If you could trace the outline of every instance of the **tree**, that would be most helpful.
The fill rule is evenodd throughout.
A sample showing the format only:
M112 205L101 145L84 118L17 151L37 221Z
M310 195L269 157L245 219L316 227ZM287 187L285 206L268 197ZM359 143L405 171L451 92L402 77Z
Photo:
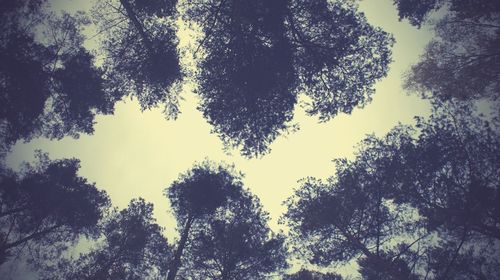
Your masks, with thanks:
M162 228L156 224L153 216L153 205L141 199L135 199L130 202L128 208L112 214L104 219L101 236L97 240L97 245L90 252L83 254L78 258L65 260L59 263L55 270L55 274L50 275L50 279L122 279L126 280L139 279L157 279L161 277L166 277L171 251L167 240L162 234Z
M312 263L327 265L332 263L349 261L360 254L359 270L364 279L462 279L494 279L499 275L498 265L500 259L495 251L498 245L499 189L498 119L489 119L476 115L472 107L461 103L449 103L435 108L428 120L417 118L418 133L410 127L398 126L383 138L369 137L363 142L354 161L338 160L336 175L325 184L312 179L305 180L302 186L287 203L289 208L284 217L292 231L292 239L297 248L306 252Z
M117 100L104 89L105 82L102 77L102 71L94 65L92 55L83 48L82 26L88 24L88 19L80 13L73 16L64 13L59 16L47 11L43 0L26 0L22 1L7 2L1 13L1 26L0 57L2 61L0 68L0 101L2 105L0 112L0 134L3 152L19 139L28 140L33 137L42 135L52 138L61 138L67 134L76 137L81 133L92 133L95 114L100 113L108 114L113 112L113 104ZM35 36L35 31L40 32L42 36Z
M483 98L497 99L500 88L497 82L500 71L500 52L498 52L498 46L500 42L500 5L498 1L488 0L480 2L467 0L436 0L426 1L400 0L395 2L399 10L400 18L408 18L413 25L420 26L431 11L439 9L443 6L447 7L446 13L432 25L434 29L436 36L427 46L420 62L412 66L405 79L405 86L409 91L418 93L427 98L433 97L442 100L456 99L463 100L473 100Z
M109 205L109 200L105 192L97 189L94 184L88 183L86 179L78 176L79 161L75 159L69 159L50 161L46 155L38 153L36 165L27 165L21 175L8 170L2 170L0 180L0 225L1 231L0 254L2 262L6 261L14 252L20 251L28 245L45 255L47 260L50 253L59 254L69 242L75 241L81 235L91 237L97 233L96 225Z
M168 275L167 280L174 280L182 263L181 261L187 242L191 235L192 228L214 214L218 208L224 206L230 197L234 197L241 191L242 183L239 175L234 172L231 167L218 166L208 161L206 161L200 164L196 164L191 170L183 174L165 190L165 194L169 199L177 221L180 225L180 239L174 252Z
M360 272L368 279L416 279L404 258L408 250L407 245L394 242L399 236L407 234L411 238L418 239L419 230L413 235L409 231L411 216L403 207L393 207L383 190L377 189L379 185L362 177L369 175L360 170L349 170L353 167L337 172L338 179L331 179L327 185L323 185L318 181L311 179L304 180L300 188L296 191L295 196L289 199L286 203L288 210L284 217L291 230L290 238L295 249L305 255L310 263L325 266L333 264L343 264L359 258Z
M105 58L106 71L105 75L108 81L109 90L120 96L131 94L137 98L143 110L155 107L161 104L165 105L165 112L168 117L175 117L178 112L178 102L176 94L173 90L174 85L180 82L183 76L179 62L179 55L177 49L177 39L175 31L176 0L156 0L150 1L128 0L99 0L93 10L93 16L98 25L99 33L103 35L101 44L102 54Z
M267 224L269 219L267 213L263 211L258 198L252 195L247 191L243 191L239 196L229 198L226 205L217 209L215 213L205 222L198 227L193 233L188 251L187 275L194 279L219 279L223 280L236 279L263 279L271 273L277 272L287 267L286 259L287 253L284 244L284 236L273 234Z
M287 275L282 279L285 280L340 280L344 279L339 275L334 273L327 273L325 274L317 272L311 271L305 269L301 269L301 270L293 274Z
M405 174L400 176L403 180L399 183L400 199L415 206L431 228L442 227L459 237L474 232L488 238L500 239L499 216L500 212L499 167L499 124L497 119L489 120L474 116L474 111L468 106L459 105L458 107L449 106L439 110L431 117L429 121L419 120L419 126L422 132L413 146L408 146L401 159L404 163L402 170Z
M313 101L308 108L308 114L319 115L321 121L326 121L340 112L349 113L357 106L362 106L368 102L373 91L374 82L385 76L390 59L391 37L380 29L370 26L363 15L357 12L355 4L349 1L295 1L281 0L273 1L208 0L187 5L186 19L201 26L204 34L195 53L202 50L204 55L199 64L200 68L197 77L199 84L198 92L202 98L201 111L227 146L241 148L244 155L249 156L261 155L269 151L269 144L281 134L289 129L298 92L305 92Z
M460 17L465 19L492 18L496 17L495 13L498 13L500 6L496 1L485 0L478 3L477 1L469 0L426 0L422 1L414 0L394 0L394 3L398 11L400 19L408 19L411 24L415 26L420 27L423 23L428 22L428 16L434 11L445 8L451 13L455 13Z

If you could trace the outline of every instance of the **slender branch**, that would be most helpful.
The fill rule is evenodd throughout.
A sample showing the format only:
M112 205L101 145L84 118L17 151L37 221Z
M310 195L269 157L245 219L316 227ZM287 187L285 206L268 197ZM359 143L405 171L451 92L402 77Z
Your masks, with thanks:
M132 8L132 7L128 1L129 0L120 0L120 2L126 11L129 19L132 23L141 37L148 51L152 54L154 53L153 45L151 40L148 35L145 31L144 28L137 18L135 13Z
M213 19L209 29L205 32L205 35L201 42L198 45L196 49L193 54L193 57L196 57L196 55L201 47L205 42L212 34L214 28L217 22L218 18L218 16L225 2L225 0L221 0L215 11L215 14L211 12L211 16L213 14Z
M11 243L7 244L4 246L2 246L2 250L7 250L13 247L15 247L32 239L34 239L42 236L62 226L63 225L55 225L53 226L48 228L44 230L35 232L25 237Z

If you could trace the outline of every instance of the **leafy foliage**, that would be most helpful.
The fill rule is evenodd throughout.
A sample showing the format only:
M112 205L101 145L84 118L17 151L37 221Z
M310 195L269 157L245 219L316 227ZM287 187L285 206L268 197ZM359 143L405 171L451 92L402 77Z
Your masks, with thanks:
M431 97L443 100L457 99L462 100L473 100L485 97L496 100L500 91L498 82L500 55L498 48L500 41L500 4L496 1L488 0L479 2L475 1L453 0L435 1L395 1L399 9L401 18L409 18L411 23L418 26L423 22L426 15L431 11L446 5L449 11L433 25L436 36L427 46L425 52L420 61L411 68L406 78L406 88L411 91L416 92L425 97Z
M234 171L232 167L219 165L209 161L205 161L200 164L196 164L192 169L183 174L166 189L165 193L168 197L175 214L178 221L183 222L191 217L196 218L201 218L205 215L211 215L219 207L225 204L228 198L237 194L243 186L239 175Z
M33 245L34 250L48 250L47 254L54 248L56 254L61 253L63 248L56 245L76 240L81 234L91 237L98 233L96 225L109 205L108 197L104 191L100 191L92 184L77 175L80 163L75 159L70 159L51 161L43 154L38 154L38 163L34 165L26 165L25 169L22 174L16 174L8 170L2 170L0 181L0 223L1 233L0 254L4 262L14 250L21 250L26 244Z
M393 0L398 10L400 19L408 19L411 24L419 27L427 20L430 13L437 10L444 8L455 14L460 18L473 20L482 18L491 19L496 17L500 6L497 1L484 0L480 2L469 0L400 0Z
M208 276L212 279L263 279L268 274L279 271L287 266L286 261L287 253L284 246L284 236L273 234L267 224L269 219L267 213L263 211L258 199L247 191L243 191L239 196L230 199L224 207L219 208L211 218L205 222L194 232L188 252L189 256L186 272L192 279L200 279Z
M186 244L191 235L192 228L198 224L202 223L208 219L215 213L218 208L222 207L227 203L229 198L234 197L241 191L242 185L239 175L235 173L232 167L218 166L208 160L200 164L196 164L192 169L185 173L180 175L179 179L173 182L170 187L164 191L170 200L171 206L179 224L184 224L181 228L181 237L177 245L167 279L174 280L181 265L181 259L183 255Z
M76 137L81 133L92 133L95 114L100 113L108 114L113 112L113 105L116 99L105 90L101 70L94 65L93 57L83 46L82 26L90 22L81 14L71 15L64 13L59 16L49 12L44 7L45 1L31 1L25 0L15 4L8 2L1 13L1 30L0 57L2 61L0 68L0 100L2 104L0 111L0 130L3 149L7 149L18 140L23 139L27 140L35 136L43 135L52 138L61 138L67 134ZM36 30L44 36L36 36Z
M283 278L283 280L342 280L343 278L337 274L333 273L327 273L325 274L317 272L310 271L305 269L301 269L301 270L293 274L288 275Z
M62 261L55 270L55 274L51 275L51 279L122 279L126 280L139 279L158 279L158 277L165 277L167 270L171 253L169 244L162 234L162 228L155 223L155 219L152 217L153 205L141 199L131 200L129 207L121 211L113 213L105 219L102 231L102 240L98 241L98 245L88 253L82 255L77 259L73 259Z
M174 23L176 12L176 1L168 0L143 1L137 0L99 0L94 8L93 15L102 35L101 53L105 57L104 62L106 66L106 75L109 90L118 96L130 95L137 97L143 109L148 109L162 104L166 106L165 110L167 117L175 117L178 112L177 96L173 89L174 84L180 82L183 75L179 64L179 57L177 49L177 40Z
M391 37L382 31L369 25L364 17L350 1L288 1L284 0L270 1L209 0L190 5L186 18L202 26L204 37L199 43L206 56L200 61L199 82L199 93L202 98L201 111L227 146L240 147L245 156L255 156L269 152L269 144L281 134L289 129L298 92L304 91L313 101L307 112L312 115L319 115L323 122L341 112L350 113L354 107L364 105L372 94L374 82L386 74L390 58Z
M311 263L324 265L347 262L359 256L360 272L364 279L418 279L428 273L427 279L450 279L456 277L478 277L472 279L484 279L493 278L500 272L494 268L500 259L495 249L498 243L499 192L498 125L497 120L488 121L475 115L471 107L463 104L448 103L436 108L429 120L418 119L419 134L409 127L400 126L394 129L384 138L368 137L362 144L355 161L337 160L337 174L325 183L312 179L304 180L294 196L287 201L288 211L283 218L292 230L291 238L296 249L306 253ZM478 264L480 268L460 266L461 261Z

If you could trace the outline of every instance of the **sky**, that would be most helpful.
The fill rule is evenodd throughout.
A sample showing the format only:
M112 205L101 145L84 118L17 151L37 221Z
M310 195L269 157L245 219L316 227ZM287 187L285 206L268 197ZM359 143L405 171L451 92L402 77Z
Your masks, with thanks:
M332 160L336 158L352 158L356 145L369 134L382 136L399 123L414 124L414 116L428 116L430 109L429 103L412 94L408 94L402 89L401 82L404 72L417 60L432 35L426 28L418 29L405 22L399 22L392 0L362 0L359 5L369 22L393 34L396 40L393 50L393 59L388 76L377 83L372 102L362 108L355 109L350 115L342 114L325 123L319 123L317 118L307 116L301 107L296 105L294 122L299 124L301 130L278 138L271 146L271 152L259 158L249 159L241 156L237 150L223 151L223 145L216 135L211 133L211 127L196 108L199 101L192 91L193 87L190 83L184 87L180 106L181 112L177 120L166 120L160 108L142 112L136 100L127 99L116 104L115 114L97 117L93 135L82 135L79 139L67 138L57 141L40 138L27 143L18 142L7 159L8 165L17 170L23 161L33 161L36 148L47 152L52 159L77 158L81 161L80 175L108 193L114 206L125 208L131 199L141 197L154 204L156 221L165 228L165 234L171 240L177 237L175 230L176 224L169 209L169 201L162 193L180 174L190 169L195 162L200 162L207 158L213 161L234 164L236 169L245 174L243 182L250 191L259 197L265 210L270 213L270 225L273 230L281 229L277 222L285 210L282 202L288 198L299 185L296 181L309 176L324 179L334 174L335 168ZM83 0L53 0L53 8L72 11L88 8L90 2ZM190 31L180 28L181 47L190 45Z

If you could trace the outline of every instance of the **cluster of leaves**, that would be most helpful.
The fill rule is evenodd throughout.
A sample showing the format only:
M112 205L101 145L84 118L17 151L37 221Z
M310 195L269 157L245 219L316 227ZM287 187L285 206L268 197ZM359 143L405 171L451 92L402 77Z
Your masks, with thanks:
M199 108L227 147L239 147L246 156L260 155L269 151L269 145L281 134L290 129L298 93L305 92L312 100L306 111L311 115L318 115L321 121L326 121L340 113L349 113L357 106L362 106L370 100L375 82L386 75L390 58L391 37L380 29L371 26L353 1L330 1L325 0L305 1L278 0L274 1L208 0L194 3L186 3L188 7L182 15L187 21L201 25L204 35L195 54L200 50L205 54L198 64L196 80L202 101ZM95 113L113 113L113 104L127 94L136 97L144 110L163 105L167 117L175 118L179 112L178 96L184 75L180 63L176 30L177 0L140 1L136 0L100 0L91 11L101 39L96 49L102 69L95 66L94 58L83 46L82 26L91 22L81 14L57 16L44 8L45 0L24 0L6 4L6 9L2 11L2 40L0 77L2 81L2 126L3 142L7 147L18 140L40 135L58 138L68 135L76 136L80 133L92 133ZM35 29L46 30L41 39L35 38Z
M197 79L199 84L198 92L202 98L201 110L215 131L228 146L241 148L244 155L251 156L263 154L269 151L269 145L278 136L289 129L298 93L303 92L312 98L307 110L310 115L319 115L321 121L325 121L341 112L350 113L354 107L366 104L370 99L375 81L386 75L390 57L391 36L379 29L371 26L352 1L290 1L286 0L266 1L208 0L189 4L185 19L201 26L204 34L197 47L205 53L200 62Z
M26 165L20 175L2 167L0 178L0 259L2 263L28 245L36 252L46 254L53 253L55 258L67 244L76 240L82 235L88 237L95 237L98 233L96 226L109 206L109 200L105 192L97 189L94 184L88 183L85 179L78 176L79 160L73 159L50 161L45 154L38 153L38 162L34 165Z
M92 133L95 113L112 113L114 100L105 89L101 70L94 65L94 57L82 46L84 38L81 33L82 27L90 22L81 14L72 15L64 14L58 16L47 11L44 0L24 0L3 2L0 20L1 31L0 48L0 101L2 105L0 109L1 135L2 148L6 149L20 139L29 139L34 136L42 135L52 138L60 138L65 135L78 136L79 133ZM36 29L41 34L42 39L37 39Z
M182 277L204 278L208 274L213 279L260 279L271 273L287 268L287 253L283 235L273 233L267 225L269 218L256 197L243 188L241 177L232 167L217 165L208 161L196 165L165 190L179 224L180 238L173 247L163 235L163 228L158 225L153 217L153 205L141 199L132 200L127 208L120 211L110 208L110 202L105 192L98 189L77 174L79 167L79 160L71 159L50 161L46 154L39 153L35 165L27 164L22 172L16 173L4 167L0 171L0 265L17 259L13 256L25 255L43 279L178 279ZM70 246L77 250L78 255L68 254Z
M498 268L500 261L497 251L499 242L500 192L499 123L476 116L471 108L462 104L443 104L442 108L436 109L429 120L418 119L419 134L411 127L400 126L395 128L384 138L369 137L362 144L355 160L337 160L337 173L326 182L310 179L304 180L294 196L287 201L288 211L282 219L292 230L291 239L296 249L306 255L312 264L327 265L335 263L345 263L357 258L360 272L364 279L494 279L500 275Z
M171 255L171 248L162 232L162 228L156 224L153 214L153 205L141 199L135 199L130 202L128 208L118 212L116 210L103 221L101 232L101 238L89 252L82 254L77 259L66 259L59 262L47 272L49 279L125 279L129 280L136 279L158 279L166 276Z
M327 273L325 274L317 272L311 271L305 269L301 269L301 270L293 274L287 275L282 279L285 280L342 280L343 278L337 274L333 273Z
M128 95L136 96L143 110L161 105L165 106L166 117L176 118L179 110L177 97L174 86L182 80L183 74L180 67L175 24L177 0L157 0L151 1L129 0L100 0L93 9L93 15L103 39L100 44L99 51L103 58L103 63L106 70L105 76L109 82L109 90L119 96Z
M446 10L444 15L431 23L436 35L427 46L421 60L411 68L406 77L406 88L410 91L416 92L425 97L436 98L442 100L458 99L463 100L486 98L497 100L500 87L498 80L500 73L500 53L498 49L500 42L500 4L494 0L473 1L469 0L433 0L429 1L395 0L401 18L409 19L412 24L418 26L429 21L425 20L431 12L441 8Z
M175 116L178 110L175 95L168 94L173 84L182 78L177 52L175 30L172 24L172 19L175 13L175 1L137 1L121 0L118 4L111 1L99 1L94 14L98 19L99 33L107 33L98 54L103 67L97 67L94 55L84 47L83 27L91 23L90 19L81 12L71 15L66 13L58 14L50 11L46 0L23 0L21 1L2 1L1 17L0 58L2 62L0 66L0 125L1 155L3 156L17 140L29 140L34 137L41 136L58 139L67 135L77 137L81 133L92 134L95 114L113 114L114 104L126 94L131 94L137 97L144 109L163 103L167 105L166 111L168 116Z
M171 204L180 226L180 238L174 255L173 264L166 279L172 280L176 278L178 271L183 277L215 279L261 279L267 274L286 268L286 253L283 236L273 234L268 227L268 214L264 212L258 199L242 187L241 176L230 166L216 165L210 162L206 161L195 166L176 181L166 190L166 195L170 198Z

